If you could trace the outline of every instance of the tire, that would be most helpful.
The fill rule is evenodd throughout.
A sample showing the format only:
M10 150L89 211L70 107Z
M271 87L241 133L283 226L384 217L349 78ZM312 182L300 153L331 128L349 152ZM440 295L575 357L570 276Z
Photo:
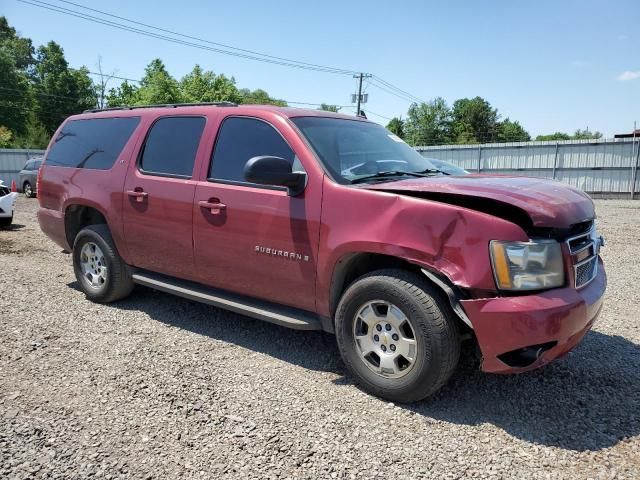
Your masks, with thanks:
M460 344L457 321L446 300L426 279L407 271L392 269L375 271L360 278L350 285L340 300L336 315L336 334L339 350L348 372L364 390L379 397L396 402L411 402L421 400L433 394L447 382L457 365L460 354ZM372 328L362 319L368 319L369 324L377 322ZM368 349L375 349L370 354L364 355ZM379 369L393 364L393 373L391 368ZM392 328L387 332L387 321ZM388 346L382 352L383 344ZM376 355L379 360L376 368ZM406 352L407 358L401 355Z
M13 215L9 217L4 217L0 218L0 227L5 228L3 227L8 227L12 224L13 220Z
M35 197L35 194L31 185L28 181L23 183L23 192L26 198L31 198Z
M78 233L74 242L72 256L75 276L87 298L98 303L108 303L125 298L130 294L134 286L131 275L130 267L125 263L118 253L107 225L101 224L86 227Z

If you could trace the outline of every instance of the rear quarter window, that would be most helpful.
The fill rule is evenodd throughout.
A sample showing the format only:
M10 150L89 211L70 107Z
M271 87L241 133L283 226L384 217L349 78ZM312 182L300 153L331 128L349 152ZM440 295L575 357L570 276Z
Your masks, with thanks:
M58 134L48 154L46 161L47 166L58 166L106 170L110 169L113 165L140 121L140 117L123 117L119 118L104 118L73 120L66 123Z

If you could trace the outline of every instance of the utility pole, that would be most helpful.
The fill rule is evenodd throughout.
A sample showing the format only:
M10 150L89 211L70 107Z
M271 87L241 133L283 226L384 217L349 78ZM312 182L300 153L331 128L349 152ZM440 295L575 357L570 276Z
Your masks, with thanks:
M353 76L353 78L357 78L359 79L359 83L358 92L356 99L357 103L356 116L360 116L361 109L360 111L361 102L362 103L366 103L366 98L363 102L362 87L362 83L364 78L369 78L373 75L370 74L360 73L358 74Z

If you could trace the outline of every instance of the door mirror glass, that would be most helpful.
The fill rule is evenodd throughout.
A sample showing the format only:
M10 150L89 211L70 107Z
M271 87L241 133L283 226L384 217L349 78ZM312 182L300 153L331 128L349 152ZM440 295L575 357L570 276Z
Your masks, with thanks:
M306 174L302 172L293 172L291 164L288 160L280 157L270 156L257 156L250 159L246 164L244 168L244 176L247 182L265 185L283 186L288 188L289 195L298 195L304 188L306 180Z

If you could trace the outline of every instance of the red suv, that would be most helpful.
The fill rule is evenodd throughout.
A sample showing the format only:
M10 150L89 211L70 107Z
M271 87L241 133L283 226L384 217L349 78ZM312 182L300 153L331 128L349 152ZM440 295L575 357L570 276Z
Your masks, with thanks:
M89 300L106 303L127 297L136 283L293 328L335 332L341 355L350 374L369 392L394 401L414 401L432 394L447 381L457 365L463 339L465 348L479 347L484 372L510 373L535 369L569 352L590 329L601 308L607 279L598 253L603 239L596 234L594 204L586 194L556 181L518 177L445 174L392 133L365 119L318 111L221 103L128 108L88 112L68 118L53 136L39 178L39 221L43 232L72 255L76 277Z

